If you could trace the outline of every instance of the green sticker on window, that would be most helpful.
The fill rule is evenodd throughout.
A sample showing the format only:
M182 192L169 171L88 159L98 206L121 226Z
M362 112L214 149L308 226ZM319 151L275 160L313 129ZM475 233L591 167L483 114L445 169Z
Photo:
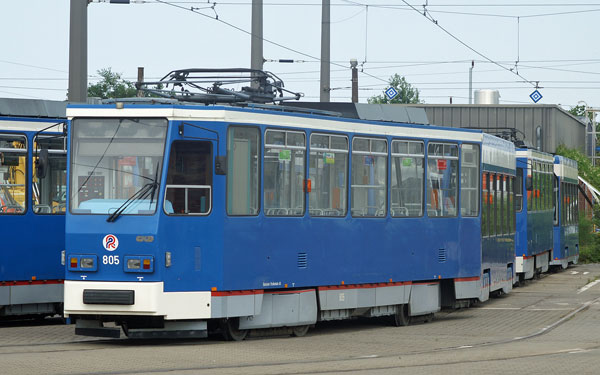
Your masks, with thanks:
M323 153L323 158L325 162L325 164L334 164L335 162L335 155L334 153L330 153L327 152Z
M403 158L402 163L403 166L408 167L412 165L412 158Z
M284 160L287 161L291 160L291 150L280 150L279 153L279 159L280 161Z

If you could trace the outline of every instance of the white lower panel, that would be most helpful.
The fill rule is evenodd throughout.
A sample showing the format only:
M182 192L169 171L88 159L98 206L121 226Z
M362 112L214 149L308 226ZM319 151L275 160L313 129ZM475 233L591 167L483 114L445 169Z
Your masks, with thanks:
M549 252L545 252L540 254L536 255L535 259L536 259L535 263L537 269L541 269L541 272L547 272L549 267Z
M518 273L523 273L525 279L529 279L533 278L534 272L534 258L515 257L515 272Z
M64 309L65 317L74 314L126 315L140 315L163 316L168 320L185 319L207 319L211 317L211 292L163 292L164 284L160 282L110 282L76 281L64 281ZM83 293L84 289L111 290L135 290L135 303L131 305L117 305L83 304Z

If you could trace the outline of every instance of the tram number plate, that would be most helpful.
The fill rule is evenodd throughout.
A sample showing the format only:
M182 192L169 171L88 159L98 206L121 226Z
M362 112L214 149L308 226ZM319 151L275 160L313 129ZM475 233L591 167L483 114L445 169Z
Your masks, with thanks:
M102 259L103 264L114 265L119 265L120 263L119 255L104 255Z

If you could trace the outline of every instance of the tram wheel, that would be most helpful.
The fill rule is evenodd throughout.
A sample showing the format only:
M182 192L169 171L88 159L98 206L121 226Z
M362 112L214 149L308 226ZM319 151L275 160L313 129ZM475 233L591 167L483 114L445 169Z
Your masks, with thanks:
M248 330L243 330L239 329L239 320L236 318L232 318L224 321L222 325L222 332L223 336L226 341L243 341L246 337L248 333Z
M408 304L401 304L403 305L398 305L397 308L396 312L393 317L394 318L393 322L395 326L399 327L400 326L408 326L410 323L410 317L408 314Z
M296 326L292 327L292 331L291 335L295 337L301 337L305 336L308 331L310 327L309 325L302 325L300 326Z

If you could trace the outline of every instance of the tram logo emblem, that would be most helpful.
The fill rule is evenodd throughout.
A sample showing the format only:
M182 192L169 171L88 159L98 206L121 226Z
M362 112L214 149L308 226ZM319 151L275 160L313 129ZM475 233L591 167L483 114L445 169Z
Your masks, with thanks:
M103 238L103 244L104 248L108 251L114 251L118 248L119 244L118 238L115 235L109 234Z

